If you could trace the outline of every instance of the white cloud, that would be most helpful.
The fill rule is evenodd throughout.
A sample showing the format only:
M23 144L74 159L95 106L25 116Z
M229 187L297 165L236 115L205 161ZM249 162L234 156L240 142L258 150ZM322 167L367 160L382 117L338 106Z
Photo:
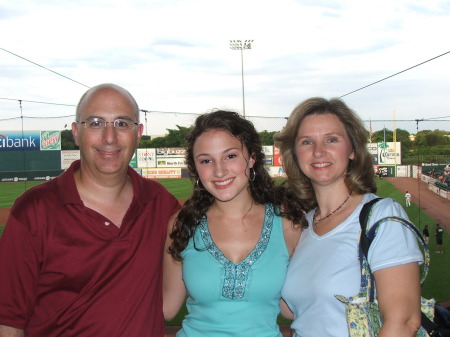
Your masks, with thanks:
M0 2L1 47L89 86L104 82L113 82L124 86L134 94L143 109L160 111L203 112L213 108L242 109L241 64L240 52L228 49L229 39L254 39L252 50L244 50L245 98L247 115L277 116L284 117L302 100L317 95L331 97L343 95L450 50L445 43L450 27L450 5L444 0L420 1L401 0L372 2L352 0L341 1L247 0L95 1L4 1ZM449 103L450 53L433 61L345 97L345 101L365 119L391 119L393 110L397 111L397 118L413 120L418 118L450 116ZM2 98L75 104L86 88L0 49L1 73L0 89ZM71 114L74 108L26 103L27 115ZM0 119L18 115L17 101L0 100ZM448 123L430 123L429 128L450 128Z

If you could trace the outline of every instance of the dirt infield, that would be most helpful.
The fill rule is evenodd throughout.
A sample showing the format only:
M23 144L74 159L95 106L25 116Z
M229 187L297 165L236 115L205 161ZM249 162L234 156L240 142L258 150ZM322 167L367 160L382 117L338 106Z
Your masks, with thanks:
M414 178L385 178L391 183L400 191L404 193L408 190L411 195L411 201L417 205L432 218L435 222L440 224L448 232L450 232L450 200L444 198L429 190L427 183L418 180Z
M0 225L5 225L8 217L9 215L10 209L4 209L0 208Z

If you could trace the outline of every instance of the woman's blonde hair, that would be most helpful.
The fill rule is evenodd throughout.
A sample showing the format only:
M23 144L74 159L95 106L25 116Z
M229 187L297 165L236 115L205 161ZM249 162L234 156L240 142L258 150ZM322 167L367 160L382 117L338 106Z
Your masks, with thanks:
M293 111L290 116L284 129L279 133L274 135L275 145L279 147L281 151L283 167L287 175L289 184L292 190L303 200L307 200L310 208L314 207L317 203L314 191L310 180L300 169L296 155L295 144L299 128L304 118L310 115L317 114L333 114L342 122L349 138L354 152L354 159L349 161L347 172L345 178L345 182L349 190L354 194L376 193L375 173L373 167L374 161L373 157L369 152L367 148L368 133L359 117L340 99L334 98L329 100L319 97L314 97L306 100L299 104Z

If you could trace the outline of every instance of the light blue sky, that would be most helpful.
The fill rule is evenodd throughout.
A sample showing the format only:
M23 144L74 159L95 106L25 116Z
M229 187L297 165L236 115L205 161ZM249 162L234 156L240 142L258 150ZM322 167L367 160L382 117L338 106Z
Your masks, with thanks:
M245 98L247 116L287 116L300 101L312 96L336 97L340 96L449 51L450 2L441 0L318 1L268 0L130 0L126 1L18 0L0 0L0 47L89 86L104 82L114 82L130 90L142 109L188 113L200 113L215 108L242 109L241 60L239 51L229 49L229 39L254 39L252 49L244 51ZM345 97L345 101L365 120L392 119L394 109L398 120L409 120L450 116L450 53L433 61ZM49 72L0 49L0 97L32 101L76 104L86 87ZM71 115L73 107L23 103L27 116ZM0 99L0 119L18 116L17 101ZM431 124L428 128L450 128L447 123Z

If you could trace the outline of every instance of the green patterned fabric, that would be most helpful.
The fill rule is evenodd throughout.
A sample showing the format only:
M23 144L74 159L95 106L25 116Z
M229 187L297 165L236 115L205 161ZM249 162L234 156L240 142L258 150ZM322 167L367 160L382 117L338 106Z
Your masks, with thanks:
M382 321L376 297L376 292L373 275L370 270L369 264L365 255L360 246L359 255L361 266L361 279L360 292L354 296L347 298L340 295L335 295L338 300L345 304L346 308L346 312L347 324L350 337L376 337L381 329ZM427 247L421 235L412 223L405 219L397 217L387 217L377 221L369 230L366 225L366 234L371 240L376 235L379 225L387 221L393 221L398 222L408 228L415 234L423 249L424 257L424 262L421 280L421 285L425 280L428 272L430 261L430 255ZM432 321L434 317L434 309L435 299L429 299L421 298L421 311ZM421 327L417 332L416 337L428 337L426 331Z

